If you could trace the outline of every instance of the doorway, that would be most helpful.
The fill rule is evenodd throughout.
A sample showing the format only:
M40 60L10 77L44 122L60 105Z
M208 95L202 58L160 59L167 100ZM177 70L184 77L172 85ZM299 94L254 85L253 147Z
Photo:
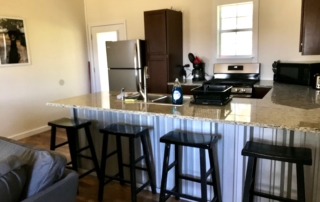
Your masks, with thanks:
M91 91L93 92L108 91L109 89L108 72L106 52L105 41L111 41L126 40L126 35L125 22L120 22L118 23L109 24L101 25L93 25L89 27L90 34L91 38L91 42L90 46L91 50L91 65L90 69L92 73L91 74L91 84L92 88Z

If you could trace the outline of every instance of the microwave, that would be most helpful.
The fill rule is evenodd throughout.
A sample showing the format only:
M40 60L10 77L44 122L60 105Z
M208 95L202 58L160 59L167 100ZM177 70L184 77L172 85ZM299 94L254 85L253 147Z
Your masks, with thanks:
M272 69L274 73L274 75L273 80L277 82L292 84L304 85L308 85L313 86L316 81L316 77L320 72L320 62L285 62L275 61L272 65Z

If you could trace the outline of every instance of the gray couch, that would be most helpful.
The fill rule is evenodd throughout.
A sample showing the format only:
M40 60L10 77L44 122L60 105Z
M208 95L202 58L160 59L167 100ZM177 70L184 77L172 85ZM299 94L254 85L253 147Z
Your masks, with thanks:
M65 170L65 166L67 162L66 157L56 152L39 148L12 140L4 137L0 137L0 202L14 202L18 201L27 202L69 202L76 201L76 197L78 184L78 174L71 170Z

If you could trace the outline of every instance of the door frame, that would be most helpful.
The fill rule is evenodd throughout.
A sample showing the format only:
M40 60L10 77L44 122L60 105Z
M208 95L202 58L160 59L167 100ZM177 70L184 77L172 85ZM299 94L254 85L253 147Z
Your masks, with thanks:
M95 92L95 91L97 88L95 80L94 60L93 54L93 50L92 37L91 28L96 27L104 26L119 25L123 25L125 33L124 32L125 38L126 41L127 39L126 20L117 20L119 21L114 21L102 23L88 23L87 30L87 34L88 48L87 46L88 52L88 64L90 72L89 71L90 77L90 81L91 87L90 92Z

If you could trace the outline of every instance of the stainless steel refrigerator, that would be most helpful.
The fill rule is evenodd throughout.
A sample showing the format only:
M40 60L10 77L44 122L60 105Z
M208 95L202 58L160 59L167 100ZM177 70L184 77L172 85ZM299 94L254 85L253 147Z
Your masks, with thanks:
M107 63L108 67L109 87L109 91L120 91L124 87L126 92L139 92L139 82L143 82L141 77L145 59L145 44L143 40L137 40L130 40L110 42L106 41Z

